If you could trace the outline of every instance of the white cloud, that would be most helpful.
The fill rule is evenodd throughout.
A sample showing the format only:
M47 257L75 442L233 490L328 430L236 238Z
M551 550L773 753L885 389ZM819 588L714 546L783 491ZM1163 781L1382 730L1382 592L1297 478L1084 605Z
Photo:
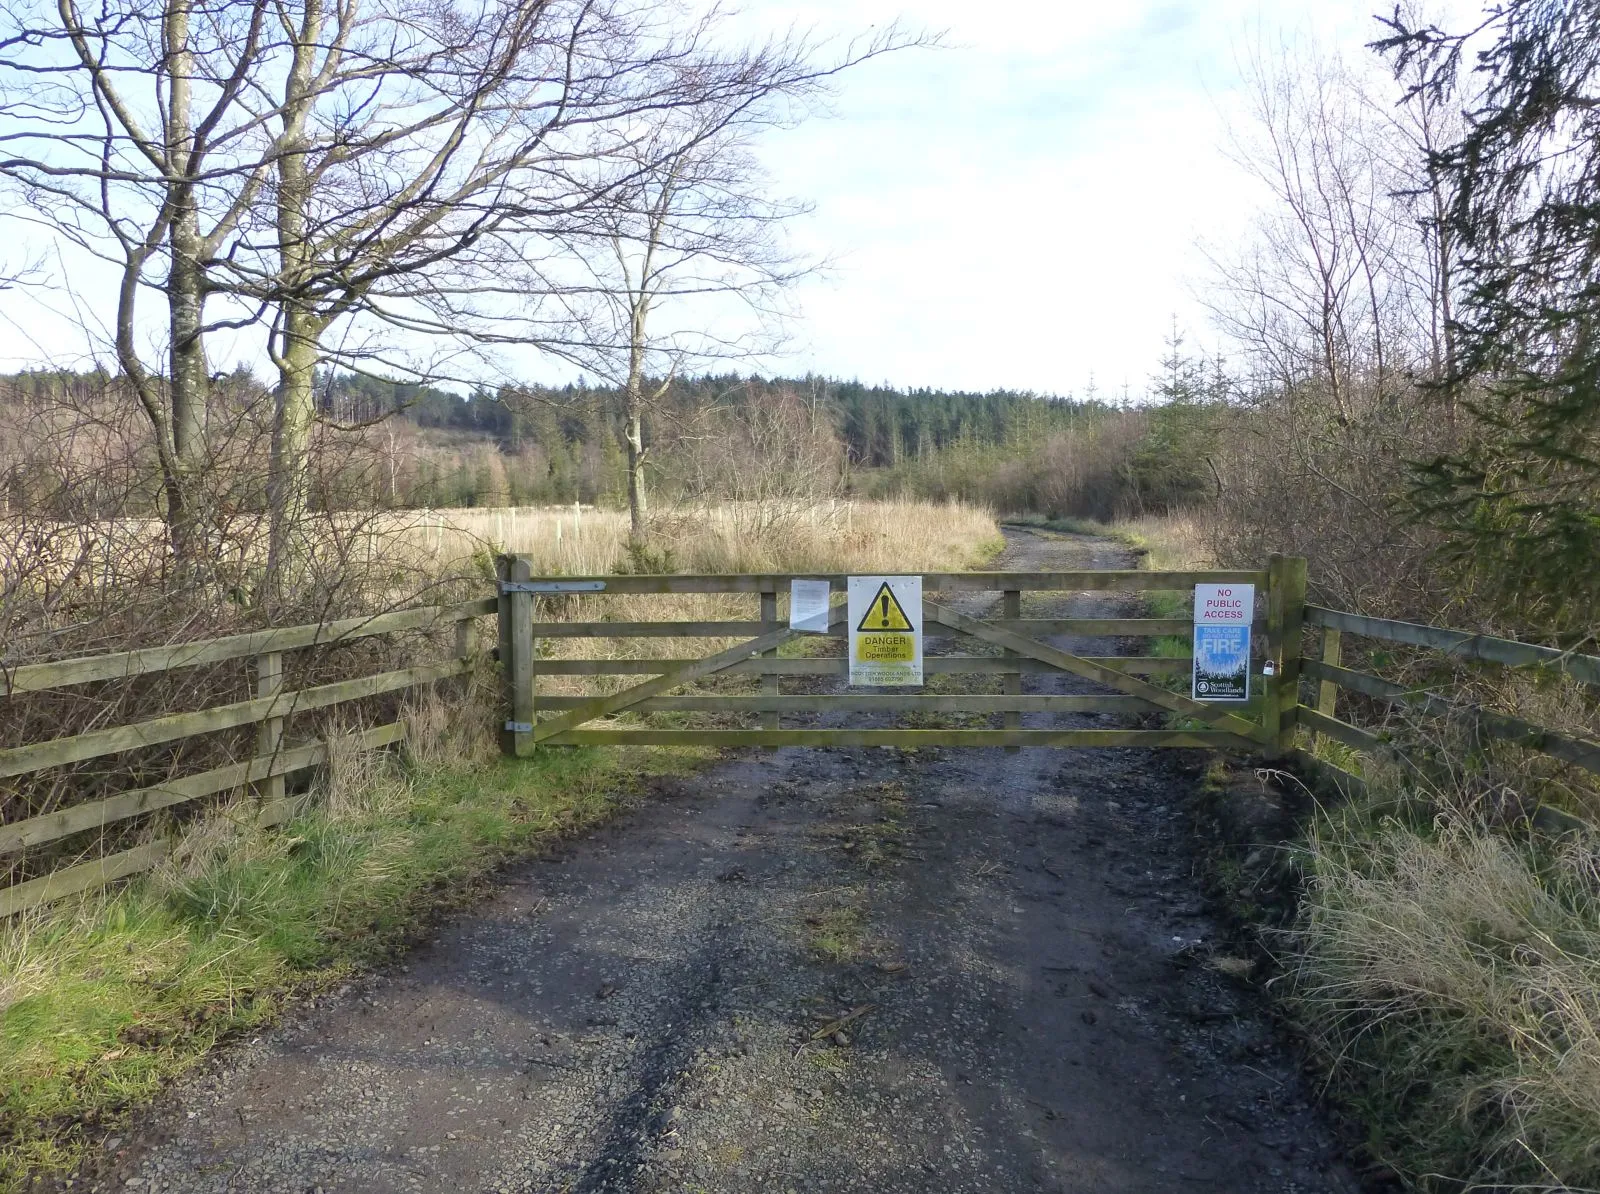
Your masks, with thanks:
M1226 241L1239 232L1250 186L1221 153L1238 44L1256 31L1308 29L1355 54L1374 31L1366 0L1297 0L1267 6L1241 0L1104 4L924 2L911 9L888 0L812 4L799 11L821 28L845 30L895 19L947 31L948 49L900 54L868 64L846 78L834 117L773 138L766 157L781 188L815 200L816 213L796 234L797 243L840 260L832 278L809 285L804 294L804 344L784 364L873 381L1081 392L1092 373L1102 389L1141 388L1159 357L1174 314L1197 346L1211 339L1190 287L1204 272L1196 240ZM771 4L756 11L793 12L792 6Z
M793 229L798 247L837 259L835 271L802 287L793 349L771 366L902 384L1081 392L1092 373L1105 392L1130 382L1137 393L1155 366L1174 314L1196 347L1211 342L1190 286L1204 274L1196 238L1222 243L1238 233L1252 192L1221 151L1238 46L1253 31L1308 28L1354 55L1374 33L1371 0L1143 0L1114 4L1069 0L916 0L749 1L741 27L758 33L793 26L842 39L892 21L946 33L947 48L890 55L843 76L833 115L772 136L762 147L778 191L815 201L815 213ZM82 340L63 319L13 292L0 296L0 367L38 359L41 350L69 355ZM527 360L528 374L559 374Z

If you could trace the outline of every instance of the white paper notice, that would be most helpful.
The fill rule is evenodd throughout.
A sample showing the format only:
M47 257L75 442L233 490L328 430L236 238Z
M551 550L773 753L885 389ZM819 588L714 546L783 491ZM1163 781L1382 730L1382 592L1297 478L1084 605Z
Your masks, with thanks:
M830 582L823 580L794 579L791 583L790 611L789 624L791 629L796 631L823 634L828 632L830 609Z

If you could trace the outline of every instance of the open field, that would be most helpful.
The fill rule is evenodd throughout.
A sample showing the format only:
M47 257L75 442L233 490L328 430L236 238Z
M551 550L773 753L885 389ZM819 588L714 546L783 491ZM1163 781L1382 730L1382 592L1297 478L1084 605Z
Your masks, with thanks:
M989 512L967 504L914 501L826 501L815 503L726 503L700 508L667 508L653 516L651 548L672 571L703 572L954 570L971 567L1000 547L998 530ZM456 561L488 548L529 556L536 573L576 575L611 573L630 563L626 512L567 507L525 507L416 512L391 515L413 548L421 548L442 561Z
M812 503L734 502L659 510L652 520L651 550L674 571L880 570L914 568L961 568L999 545L994 518L981 508L954 502L825 500ZM336 542L360 563L378 562L387 554L411 566L426 562L434 572L451 572L483 553L513 552L531 557L537 570L553 574L606 574L629 564L627 512L572 505L349 512L328 515L315 522L316 533ZM76 565L89 581L114 585L123 574L136 575L148 556L164 551L163 526L157 519L118 519L76 524L24 524L0 518L0 576L65 577ZM256 516L237 516L216 531L220 542L251 545L231 563L239 567L262 550L261 537L247 533L260 522Z

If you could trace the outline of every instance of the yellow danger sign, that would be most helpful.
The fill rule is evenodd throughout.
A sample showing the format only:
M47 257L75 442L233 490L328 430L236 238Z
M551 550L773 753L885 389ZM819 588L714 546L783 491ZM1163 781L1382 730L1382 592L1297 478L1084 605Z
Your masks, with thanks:
M921 576L851 576L847 578L847 611L849 630L849 684L866 686L919 685L923 682L922 603Z
M861 633L884 632L899 632L908 634L914 631L915 627L904 611L889 584L886 580L881 585L856 628ZM908 653L905 658L912 658Z

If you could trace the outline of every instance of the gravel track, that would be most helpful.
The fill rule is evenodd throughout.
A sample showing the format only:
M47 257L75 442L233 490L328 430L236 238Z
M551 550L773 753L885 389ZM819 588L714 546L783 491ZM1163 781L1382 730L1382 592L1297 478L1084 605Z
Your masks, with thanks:
M1178 806L1197 780L1198 755L1138 750L793 750L735 755L701 776L664 786L611 826L511 873L500 892L392 970L354 984L274 1033L226 1050L206 1072L179 1087L124 1146L100 1188L255 1194L360 1192L956 1192L1355 1191L1325 1128L1248 994L1216 970ZM1102 540L1012 529L999 568L1129 567L1127 552ZM1028 617L1120 613L1114 595L1039 595L1028 598ZM1027 691L1088 691L1071 676L1027 676ZM1028 715L1028 724L1113 725L1112 717ZM1056 644L1083 653L1115 653L1115 643L1064 637Z

